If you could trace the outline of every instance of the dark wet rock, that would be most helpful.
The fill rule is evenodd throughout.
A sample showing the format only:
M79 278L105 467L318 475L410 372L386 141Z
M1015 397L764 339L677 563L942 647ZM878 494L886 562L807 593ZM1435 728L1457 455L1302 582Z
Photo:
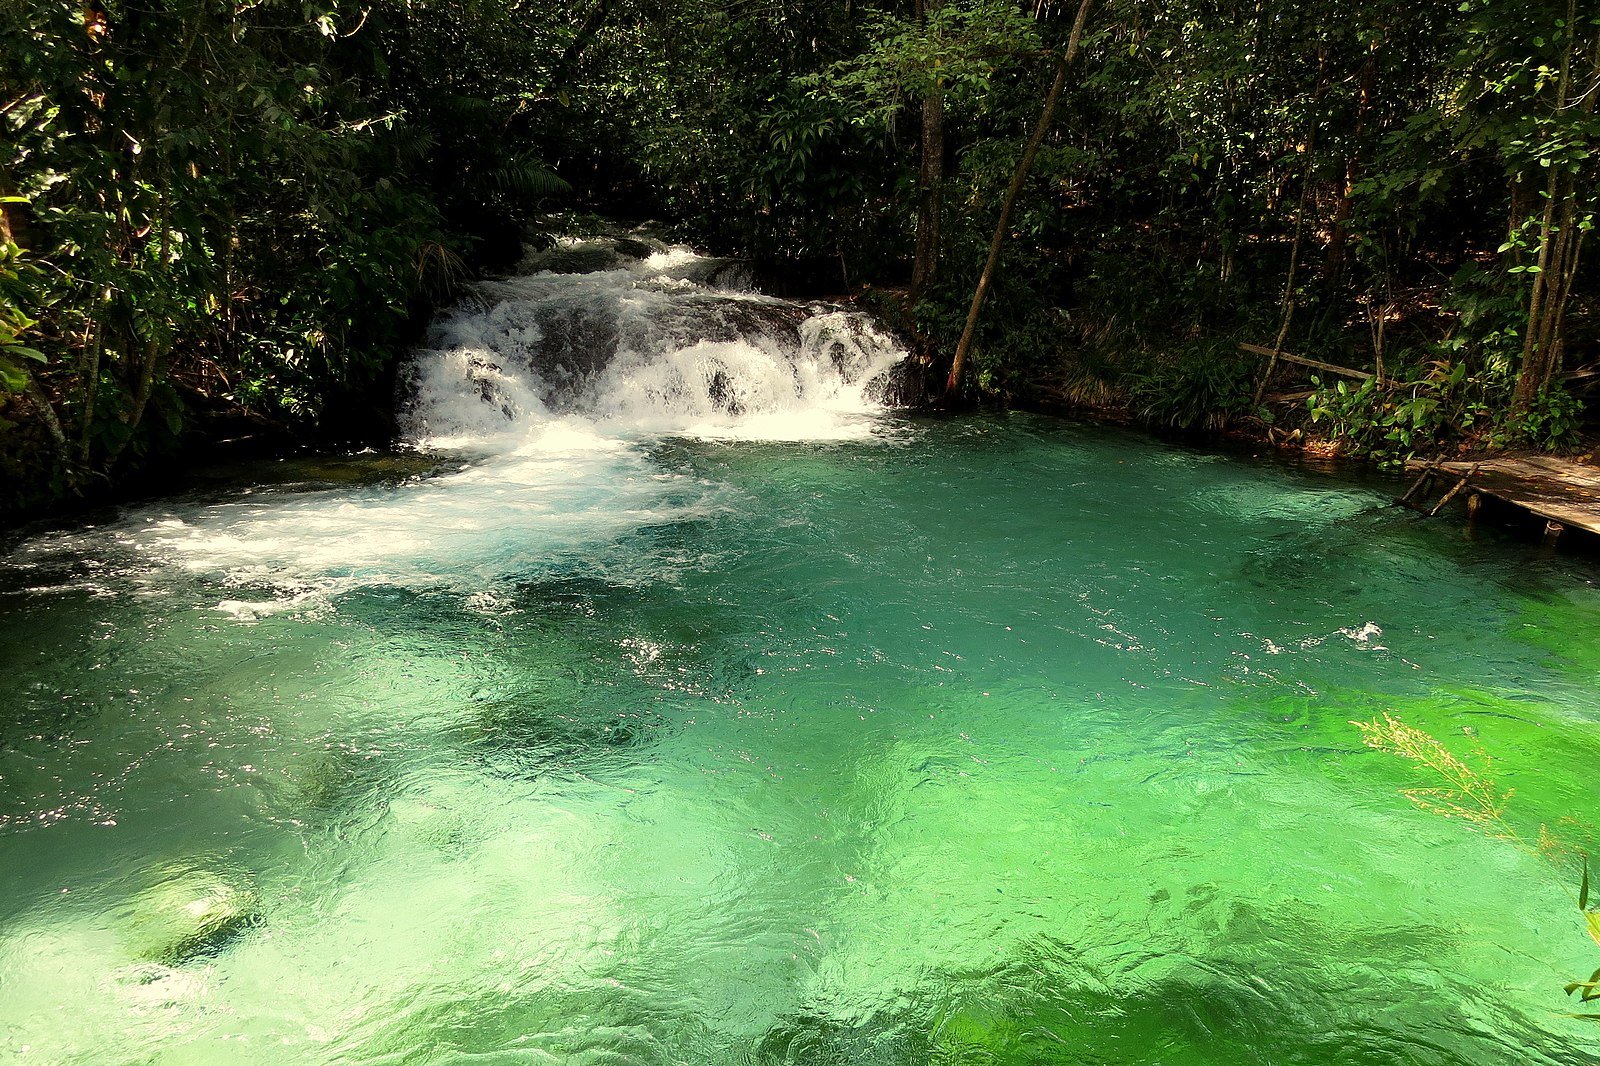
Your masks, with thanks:
M310 756L301 768L298 777L298 807L308 813L323 815L341 812L351 804L364 790L359 759L346 749L335 747Z
M615 248L610 242L596 241L570 245L562 244L530 255L523 261L522 268L533 272L546 271L563 274L586 274L615 269L619 266L619 257Z
M197 489L221 499L232 499L240 482L298 491L332 488L398 485L415 479L453 471L464 465L460 461L408 452L368 452L355 454L292 457L244 462L222 462L197 468L190 474Z
M620 255L635 259L644 259L662 249L644 240L628 237L615 239L613 246L615 251Z
M590 710L547 711L526 707L516 702L487 707L478 722L484 742L497 747L535 751L557 759L577 758L621 748L631 748L653 743L666 723L662 716L653 712Z
M909 358L892 366L883 375L882 392L877 396L881 402L892 407L912 406L925 402L927 387L920 370Z
M754 278L748 264L742 260L725 257L705 257L696 259L677 273L684 279L717 290L745 291L754 288Z

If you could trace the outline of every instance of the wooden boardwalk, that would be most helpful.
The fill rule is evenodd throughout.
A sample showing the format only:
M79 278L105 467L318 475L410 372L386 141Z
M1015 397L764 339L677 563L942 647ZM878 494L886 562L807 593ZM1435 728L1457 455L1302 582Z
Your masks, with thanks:
M1406 468L1422 475L1401 502L1435 514L1451 498L1465 491L1471 509L1473 495L1492 497L1521 508L1557 526L1553 529L1547 526L1547 533L1558 534L1564 528L1575 528L1600 536L1600 467L1573 460L1549 456L1531 455L1487 459L1480 462L1410 460ZM1430 511L1412 498L1420 488L1428 496L1423 484L1431 476L1449 491Z

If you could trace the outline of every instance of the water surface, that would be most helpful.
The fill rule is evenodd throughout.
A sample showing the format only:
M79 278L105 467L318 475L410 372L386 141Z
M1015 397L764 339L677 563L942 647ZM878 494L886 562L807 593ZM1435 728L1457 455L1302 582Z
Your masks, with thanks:
M1026 416L910 420L796 386L808 427L826 408L828 432L771 433L773 412L697 403L693 424L629 434L617 409L540 407L540 430L432 473L228 489L131 510L99 527L26 537L7 557L0 590L0 1056L39 1063L1507 1064L1595 1062L1600 1028L1570 1019L1562 985L1600 967L1563 867L1408 804L1398 790L1434 784L1400 761L1364 748L1350 721L1389 711L1468 752L1490 752L1520 832L1545 824L1581 843L1597 794L1600 597L1586 563L1550 561L1388 508L1391 488ZM220 898L240 920L187 944L163 935Z

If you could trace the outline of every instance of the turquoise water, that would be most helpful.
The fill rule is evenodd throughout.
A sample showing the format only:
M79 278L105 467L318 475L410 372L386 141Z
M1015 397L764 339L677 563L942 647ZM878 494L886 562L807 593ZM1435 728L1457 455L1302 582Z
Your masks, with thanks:
M0 1058L30 1063L1338 1063L1588 1063L1600 1056L1600 1026L1570 1019L1562 985L1600 967L1575 906L1571 870L1408 804L1398 790L1436 783L1399 760L1364 748L1350 721L1390 711L1466 753L1491 753L1519 832L1545 825L1584 842L1600 748L1600 595L1589 563L1545 559L1386 507L1392 489L1032 417L886 421L864 440L814 444L661 440L621 447L541 473L566 487L537 508L474 465L423 477L356 462L301 470L302 482L182 499L14 546L0 587Z

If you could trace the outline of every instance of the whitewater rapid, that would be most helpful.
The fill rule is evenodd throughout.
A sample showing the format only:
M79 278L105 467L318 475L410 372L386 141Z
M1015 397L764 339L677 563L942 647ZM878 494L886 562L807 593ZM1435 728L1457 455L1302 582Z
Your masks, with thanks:
M723 262L677 246L637 258L618 254L610 268L575 274L544 270L481 286L473 302L442 319L411 363L402 420L411 443L426 449L501 454L535 448L551 433L625 440L669 436L746 440L835 440L869 436L878 428L891 370L907 353L863 313L822 304L800 304L749 291ZM572 242L567 249L585 252L601 242Z
M907 353L861 312L832 305L795 303L754 292L737 266L679 246L593 239L566 241L527 258L521 275L484 283L436 323L402 370L399 416L404 448L449 460L451 469L401 482L311 491L249 490L227 498L134 510L106 528L40 538L26 547L35 556L92 551L164 570L175 567L226 588L215 607L244 621L291 608L324 606L336 594L373 585L452 592L491 603L495 586L579 564L619 581L661 578L662 560L643 558L626 542L631 531L710 516L728 505L721 487L659 463L651 453L664 440L753 441L848 441L882 434L895 370Z

